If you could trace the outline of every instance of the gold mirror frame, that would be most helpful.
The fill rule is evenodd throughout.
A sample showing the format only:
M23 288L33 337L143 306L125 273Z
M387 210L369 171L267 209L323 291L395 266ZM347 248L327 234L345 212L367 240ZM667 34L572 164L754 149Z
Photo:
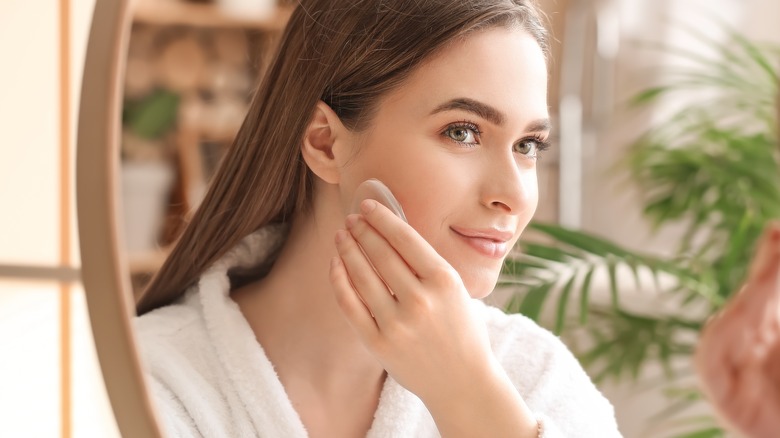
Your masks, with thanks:
M92 329L98 356L107 390L119 430L124 437L162 437L151 398L147 390L136 344L132 325L135 309L123 247L124 243L119 234L121 212L118 177L121 122L122 83L131 21L130 10L131 2L127 0L96 0L88 42L82 86L78 123L76 169L77 208L83 282Z

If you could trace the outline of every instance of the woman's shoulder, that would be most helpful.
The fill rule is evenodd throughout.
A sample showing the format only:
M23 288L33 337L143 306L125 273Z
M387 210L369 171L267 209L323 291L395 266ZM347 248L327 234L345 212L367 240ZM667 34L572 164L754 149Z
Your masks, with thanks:
M500 359L514 359L521 360L531 352L534 352L532 356L535 361L562 353L569 353L568 349L562 341L550 331L540 326L536 322L521 314L508 314L496 307L478 301L476 305L480 308L487 327L494 353Z
M490 339L493 353L519 389L526 391L537 389L541 383L552 375L563 373L584 373L580 364L561 339L529 318L521 314L508 314L500 309L483 303L479 303Z
M553 333L522 314L507 314L503 310L487 304L480 303L494 354L512 378L516 376L521 380L536 384L541 376L559 372L584 372L579 362L561 339Z
M159 417L168 436L200 436L199 430L211 430L214 436L242 436L236 432L238 426L223 420L231 418L227 413L232 407L225 402L229 397L223 393L230 388L224 387L226 379L219 362L197 294L193 289L176 302L156 309L136 318L134 322L141 361ZM197 413L210 412L206 417Z
M179 300L171 304L161 307L135 318L133 322L138 346L145 369L151 374L155 374L161 368L167 368L172 366L191 365L193 357L203 357L203 350L209 349L208 343L203 341L209 339L206 332L206 325L200 308L200 304L192 292L188 292ZM177 361L183 362L178 365Z
M180 299L173 303L153 310L138 317L134 318L133 322L136 333L141 340L162 340L182 337L189 333L191 335L188 331L198 324L201 319L197 301L193 299L193 293L189 292Z
M561 436L588 436L619 437L613 407L593 383L579 362L561 339L529 318L519 314L507 314L495 307L480 303L493 351L510 379L520 392L532 410L557 430L562 431Z

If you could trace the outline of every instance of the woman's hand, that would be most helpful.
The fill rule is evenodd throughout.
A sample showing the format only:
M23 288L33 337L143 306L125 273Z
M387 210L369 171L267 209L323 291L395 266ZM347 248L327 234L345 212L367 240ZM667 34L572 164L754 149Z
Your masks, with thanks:
M508 414L504 430L514 430L515 434L535 431L535 420L492 353L485 325L477 311L459 275L415 230L376 201L366 200L360 205L364 214L347 216L346 229L337 232L336 243L339 256L333 259L330 276L339 305L363 342L390 375L403 386L421 398L433 415L442 434L447 430L468 431L468 416L474 417L473 430L490 430L489 424L502 424L501 412ZM482 407L493 409L498 405L501 409L483 415Z
M696 352L695 363L704 390L722 417L736 429L750 437L759 438L777 437L780 426L780 223L770 227L761 243L747 282L743 288L704 329Z
M485 373L492 356L485 326L470 303L470 298L457 272L413 229L376 201L368 200L361 205L363 215L348 215L346 222L347 231L340 230L336 237L339 258L335 258L331 271L331 278L339 304L361 339L393 378L402 385L422 398L450 389L455 382L468 382L473 373Z

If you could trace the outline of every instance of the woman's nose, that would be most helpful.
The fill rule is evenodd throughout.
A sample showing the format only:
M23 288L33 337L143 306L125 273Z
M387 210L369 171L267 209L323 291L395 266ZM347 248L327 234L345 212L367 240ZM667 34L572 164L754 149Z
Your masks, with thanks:
M533 199L533 193L536 189L535 171L533 167L525 168L519 164L511 153L509 158L504 157L500 160L494 160L484 169L481 187L481 201L486 207L506 213L516 215L527 209Z

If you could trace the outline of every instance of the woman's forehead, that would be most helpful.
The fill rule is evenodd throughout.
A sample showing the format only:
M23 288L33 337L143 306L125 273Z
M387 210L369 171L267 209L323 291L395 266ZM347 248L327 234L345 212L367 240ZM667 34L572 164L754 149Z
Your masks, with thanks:
M416 69L404 83L385 96L380 105L380 112L402 112L411 118L428 117L445 110L478 109L487 121L519 123L519 118L543 119L547 117L547 67L543 51L532 37L522 30L497 29L478 33L450 46Z

